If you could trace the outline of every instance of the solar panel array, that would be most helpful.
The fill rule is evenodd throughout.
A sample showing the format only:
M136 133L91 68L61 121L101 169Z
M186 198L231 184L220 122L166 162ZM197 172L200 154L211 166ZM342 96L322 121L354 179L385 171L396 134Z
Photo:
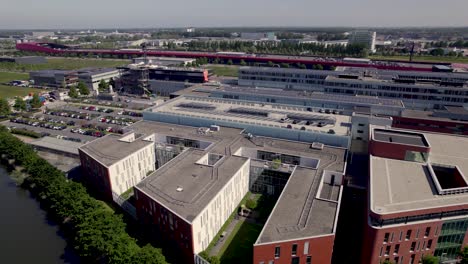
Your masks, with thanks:
M245 114L250 115L267 117L269 112L260 110L248 108L239 107L241 108L233 108L228 111L229 112L234 113Z
M187 108L198 109L208 110L212 110L216 109L216 107L210 104L207 104L192 102L188 103L182 103L177 105L177 107Z

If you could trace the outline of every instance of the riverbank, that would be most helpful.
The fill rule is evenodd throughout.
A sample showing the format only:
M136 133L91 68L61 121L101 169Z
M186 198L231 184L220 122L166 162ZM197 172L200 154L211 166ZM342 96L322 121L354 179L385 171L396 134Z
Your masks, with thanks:
M67 242L62 235L57 224L49 219L36 200L32 199L28 191L17 187L17 183L11 178L7 170L4 166L0 166L0 201L0 210L3 216L9 216L0 218L0 254L2 263L28 264L33 263L65 263L76 264L80 263L79 259L71 247L67 246Z
M21 186L29 190L33 196L40 202L41 208L47 211L49 217L58 223L63 233L70 244L84 263L155 263L162 264L166 263L165 259L160 250L149 245L141 247L134 238L130 237L126 231L126 225L121 216L107 209L100 201L91 197L84 186L65 177L64 173L54 167L35 153L33 149L9 133L4 127L0 127L0 150L2 160L7 163L10 168L21 168L20 172L29 174Z

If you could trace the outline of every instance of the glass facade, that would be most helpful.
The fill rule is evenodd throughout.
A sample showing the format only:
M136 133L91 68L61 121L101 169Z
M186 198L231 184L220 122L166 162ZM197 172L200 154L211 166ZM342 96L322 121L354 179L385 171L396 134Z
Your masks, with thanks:
M464 238L468 227L468 218L463 219L453 220L444 222L438 240L436 248L434 255L439 257L443 260L456 259L457 255L462 247Z

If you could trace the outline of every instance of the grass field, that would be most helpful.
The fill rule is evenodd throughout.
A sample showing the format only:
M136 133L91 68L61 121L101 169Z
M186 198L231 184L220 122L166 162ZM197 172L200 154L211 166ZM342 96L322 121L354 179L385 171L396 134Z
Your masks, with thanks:
M121 66L130 63L130 60L113 60L107 59L73 58L58 58L51 57L47 58L48 62L45 64L39 64L35 65L27 64L23 64L23 65L11 62L4 62L0 63L0 70L7 71L23 72L27 72L37 70L54 69L73 70L85 68L90 67L112 67Z
M415 56L412 61L431 62L437 62L442 63L440 62L455 63L468 63L468 57L445 57L425 56ZM379 60L402 60L409 61L409 56L369 56L370 59Z
M227 239L224 245L221 249L219 253L221 263L225 264L246 263L244 264L252 263L253 255L253 249L252 245L254 244L262 229L262 226L250 223L244 221L237 224L231 234Z
M0 98L9 98L17 96L24 96L30 93L39 92L43 90L33 88L21 87L2 85L1 83L4 83L9 82L13 80L27 80L29 76L28 74L23 73L1 72L0 71Z
M238 77L238 73L239 67L237 66L231 66L215 65L211 65L206 67L216 75L218 76L233 77Z

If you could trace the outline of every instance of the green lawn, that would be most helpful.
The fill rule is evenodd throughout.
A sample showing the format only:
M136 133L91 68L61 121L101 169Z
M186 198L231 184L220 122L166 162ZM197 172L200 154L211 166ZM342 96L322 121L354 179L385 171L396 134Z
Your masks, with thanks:
M239 67L237 66L231 66L215 65L211 65L206 67L216 75L218 76L233 77L238 77L238 73Z
M0 72L0 94L0 98L9 98L17 96L24 96L29 94L30 93L40 92L43 90L39 89L23 87L19 87L3 85L1 83L5 83L9 82L13 80L27 80L29 76L28 74L22 73L4 72Z
M239 222L236 226L229 237L228 237L220 251L219 255L222 264L230 264L241 263L245 264L252 263L253 255L253 245L257 239L262 229L262 226L246 222Z
M105 59L77 58L58 58L50 57L46 59L49 61L45 64L39 64L35 65L27 64L23 64L23 65L11 62L4 62L0 63L0 70L7 71L27 72L37 70L54 69L73 70L90 67L115 67L124 65L130 63L130 60Z
M437 62L442 63L440 62L455 63L468 63L468 57L446 57L426 56L414 56L413 61L430 62ZM404 60L409 61L409 56L369 56L370 59L379 60Z

